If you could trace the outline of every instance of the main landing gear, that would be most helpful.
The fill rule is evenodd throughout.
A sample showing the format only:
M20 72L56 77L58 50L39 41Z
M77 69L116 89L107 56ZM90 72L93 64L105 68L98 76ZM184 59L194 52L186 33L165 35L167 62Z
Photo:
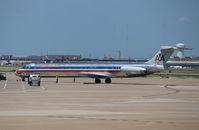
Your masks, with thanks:
M105 83L111 83L111 79L110 78L106 78L108 79L105 79Z
M101 83L101 80L99 78L95 78L95 83L97 84Z
M101 83L101 79L97 78L95 78L95 82L96 84L100 84ZM111 83L111 79L110 78L106 78L105 81L105 83Z

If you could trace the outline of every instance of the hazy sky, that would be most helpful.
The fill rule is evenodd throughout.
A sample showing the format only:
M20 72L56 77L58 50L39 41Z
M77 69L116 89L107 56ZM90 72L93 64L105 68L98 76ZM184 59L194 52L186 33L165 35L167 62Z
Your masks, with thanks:
M23 55L31 55L50 54L81 54L85 57L102 57L109 54L117 58L116 50L121 50L122 54L122 57L145 58L151 57L159 48L162 45L174 45L180 42L185 43L187 47L191 47L195 50L186 52L189 55L199 56L199 0L0 0L0 55L6 54Z

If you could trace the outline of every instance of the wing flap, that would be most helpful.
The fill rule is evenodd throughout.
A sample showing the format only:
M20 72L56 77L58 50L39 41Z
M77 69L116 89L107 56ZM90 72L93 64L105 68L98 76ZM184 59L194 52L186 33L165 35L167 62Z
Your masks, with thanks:
M83 77L97 78L105 78L110 77L113 75L111 73L107 72L80 72L79 75Z

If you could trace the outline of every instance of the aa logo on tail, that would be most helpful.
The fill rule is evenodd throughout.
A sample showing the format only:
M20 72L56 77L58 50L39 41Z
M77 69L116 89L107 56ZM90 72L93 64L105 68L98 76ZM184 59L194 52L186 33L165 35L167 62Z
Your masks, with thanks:
M165 61L165 60L164 56L160 53L161 54L156 55L155 60L156 61Z

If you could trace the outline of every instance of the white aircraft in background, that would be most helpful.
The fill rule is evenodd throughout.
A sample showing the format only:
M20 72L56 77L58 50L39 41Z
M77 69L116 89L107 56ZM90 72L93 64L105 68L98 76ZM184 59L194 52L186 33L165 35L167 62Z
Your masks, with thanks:
M132 77L136 77L143 76L154 73L159 72L165 69L165 64L175 50L179 48L167 46L162 46L158 52L152 59L147 62L143 63L137 63L133 64L129 63L81 63L70 63L54 64L56 63L50 64L34 64L34 63L23 66L21 69L16 70L16 75L22 78L23 81L25 81L25 78L29 77L29 75L36 74L40 76L41 77L57 77L55 76L62 77L88 77L93 78L95 79L95 83L101 83L101 79L105 79L105 83L111 83L111 78Z

